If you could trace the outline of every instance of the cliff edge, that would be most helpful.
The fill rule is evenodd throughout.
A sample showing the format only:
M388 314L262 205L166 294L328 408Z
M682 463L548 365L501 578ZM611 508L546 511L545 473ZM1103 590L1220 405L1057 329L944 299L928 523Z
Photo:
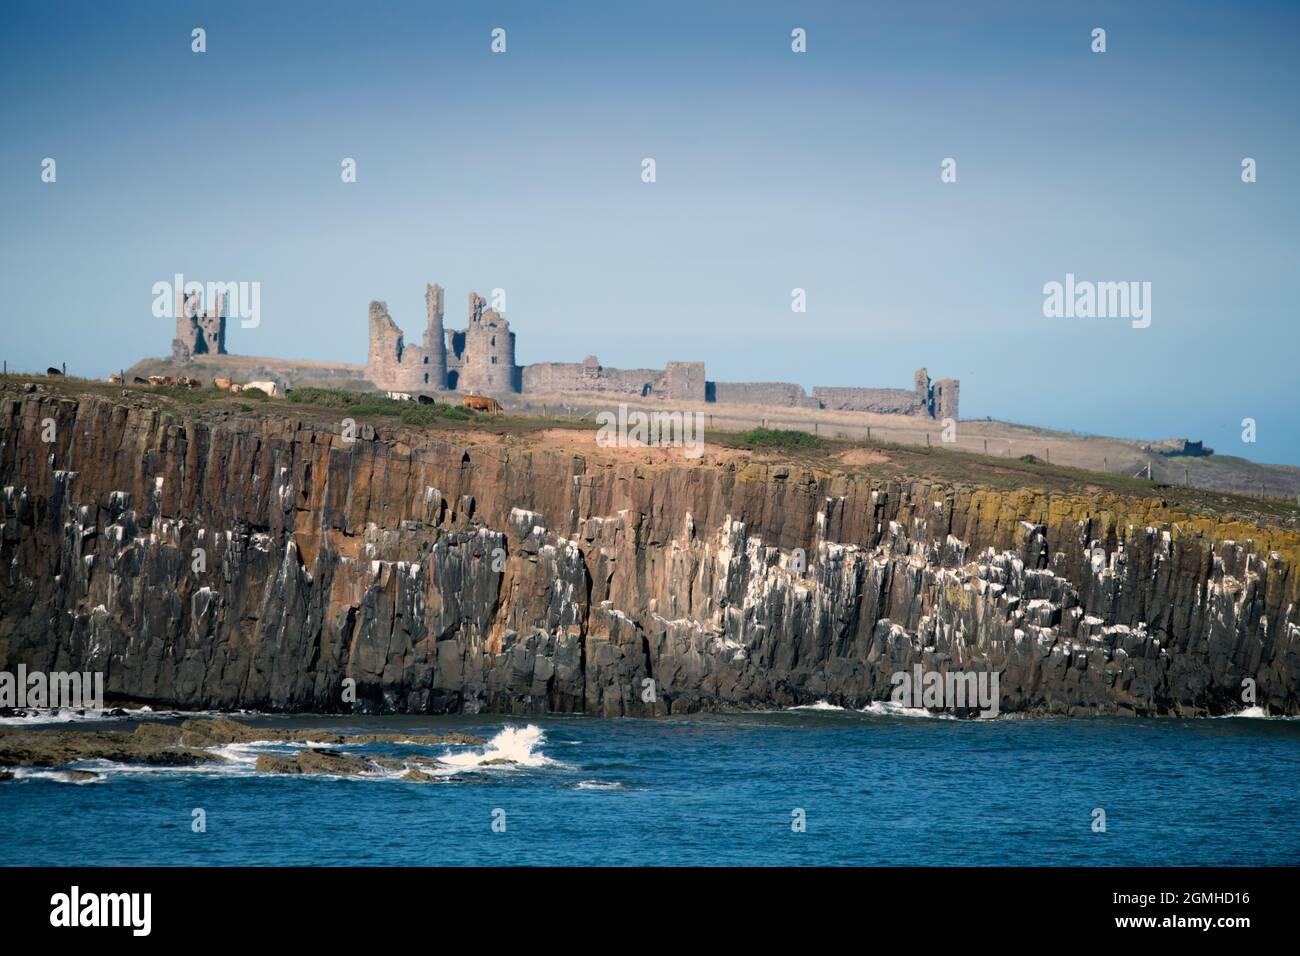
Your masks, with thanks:
M698 461L660 454L604 454L585 432L518 430L477 422L432 429L377 421L348 442L337 418L284 404L194 408L136 391L74 387L29 391L10 379L0 386L0 669L104 671L110 695L179 707L346 712L569 712L637 716L829 702L855 708L890 697L891 674L913 668L997 672L1003 713L1205 715L1242 710L1244 680L1269 713L1300 714L1300 535L1293 522L1188 511L1155 493L1130 494L1060 478L1011 487L952 480L951 462L935 457L937 476L875 475L853 466L891 458L890 450L845 452L830 466L712 445Z

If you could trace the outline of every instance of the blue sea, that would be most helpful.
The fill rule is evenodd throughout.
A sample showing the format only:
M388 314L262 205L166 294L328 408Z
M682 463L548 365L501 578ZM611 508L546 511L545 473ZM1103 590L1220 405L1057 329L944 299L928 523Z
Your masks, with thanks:
M1300 721L1262 718L1136 720L1112 718L965 721L823 709L649 720L581 718L243 716L257 726L342 732L472 733L491 740L487 746L363 745L339 749L398 757L417 752L446 758L437 783L403 782L394 774L341 778L257 774L252 767L259 752L292 752L292 744L231 745L222 769L148 769L97 764L98 781L73 784L61 773L27 770L0 786L0 865L27 865L1244 865L1300 864ZM130 730L130 721L76 727ZM196 809L206 828L195 833Z

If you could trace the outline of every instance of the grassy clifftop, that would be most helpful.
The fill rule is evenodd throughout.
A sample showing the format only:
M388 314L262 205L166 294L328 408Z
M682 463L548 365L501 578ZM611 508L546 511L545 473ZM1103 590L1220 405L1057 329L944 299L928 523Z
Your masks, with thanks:
M638 460L638 449L624 449L624 456L650 467L670 466L751 468L764 477L773 467L790 466L816 473L896 481L920 480L961 491L1025 492L1034 495L1114 499L1116 510L1151 519L1196 515L1218 522L1241 522L1244 535L1252 526L1300 530L1300 504L1296 499L1252 496L1048 463L1030 454L1011 459L946 448L824 437L782 429L714 430L707 432L706 454L698 460L659 454ZM577 454L601 455L594 441L596 426L590 419L512 414L493 416L463 410L454 395L432 406L392 400L376 393L317 387L295 389L289 396L273 399L251 394L230 395L210 387L199 389L109 385L100 381L10 375L0 379L0 395L14 398L30 386L62 399L91 395L153 406L184 417L229 419L233 415L280 417L336 426L345 417L383 427L435 433L458 433L467 438L511 445L563 443Z

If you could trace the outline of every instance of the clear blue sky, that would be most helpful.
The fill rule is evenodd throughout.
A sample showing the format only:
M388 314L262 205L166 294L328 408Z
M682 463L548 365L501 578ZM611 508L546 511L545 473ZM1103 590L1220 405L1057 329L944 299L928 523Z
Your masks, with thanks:
M1134 437L1201 437L1222 452L1300 464L1298 307L1300 5L1292 3L815 3L168 3L6 3L0 13L0 280L5 293L3 358L29 370L66 361L70 371L97 376L170 349L171 321L152 317L152 284L172 276L262 283L262 326L229 331L231 352L364 362L368 300L382 297L410 337L420 335L425 281L446 286L450 324L463 324L466 293L504 287L521 363L598 356L608 366L657 366L671 359L704 359L710 379L908 387L914 367L962 379L962 414ZM1042 285L1070 272L1084 279L1152 282L1153 324L1043 317ZM791 288L807 289L808 313L790 313ZM1239 441L1244 416L1258 420L1258 444ZM809 53L792 54L789 33L806 27ZM939 182L942 158L957 159L958 182ZM340 182L342 158L357 159L358 183ZM1240 161L1257 159L1259 182L1241 183ZM507 53L491 54L489 32L507 29ZM206 28L208 53L190 52L193 27ZM58 183L39 181L44 157L57 159ZM1090 52L1090 31L1107 29L1107 53ZM640 163L655 157L659 182L642 184Z

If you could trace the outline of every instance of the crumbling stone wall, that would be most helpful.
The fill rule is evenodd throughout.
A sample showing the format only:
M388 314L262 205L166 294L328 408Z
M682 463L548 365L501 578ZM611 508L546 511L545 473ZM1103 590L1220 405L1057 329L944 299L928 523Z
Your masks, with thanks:
M367 377L379 390L418 391L438 388L435 367L430 364L431 357L424 348L405 345L403 333L390 316L385 302L373 300L370 304L369 327L369 351L367 365Z
M426 286L427 321L422 347L405 345L402 331L389 315L385 302L370 303L370 344L366 375L378 388L405 391L451 390L481 394L570 392L679 401L795 407L956 418L959 381L947 378L931 385L926 368L915 370L913 389L814 387L810 396L801 385L785 382L707 382L703 361L674 361L659 369L616 369L602 366L594 355L579 363L538 363L524 367L515 365L515 335L504 316L487 306L485 298L471 291L468 300L468 321L465 329L444 329L444 291L440 285ZM188 347L189 337L180 346Z
M818 402L807 394L802 386L794 383L778 382L723 382L719 381L710 383L711 400L719 403L764 405L771 406L816 408L820 407Z
M589 356L581 363L535 363L522 367L522 387L525 392L561 392L598 393L629 397L646 397L664 394L664 371L652 369L620 369L601 366L596 356Z
M445 289L437 285L426 285L426 324L422 346L406 345L402 331L391 318L384 302L371 302L367 377L379 389L415 392L449 389L486 393L519 392L519 369L514 365L515 337L504 317L494 310L485 309L485 299L472 292L469 299L470 322L465 330L444 330Z
M938 419L950 418L955 421L959 420L959 379L942 379L935 382L933 394L934 417Z
M185 361L197 354L227 354L225 337L228 296L224 293L217 295L217 301L207 307L203 308L201 295L197 290L187 294L182 290L177 290L175 307L176 335L173 341L173 357L179 361Z
M664 378L664 387L665 397L674 400L703 402L706 398L705 366L703 362L693 361L667 362Z
M915 390L885 388L881 389L871 388L815 387L812 391L813 397L818 400L823 408L850 411L863 411L879 413L929 416L929 406Z

